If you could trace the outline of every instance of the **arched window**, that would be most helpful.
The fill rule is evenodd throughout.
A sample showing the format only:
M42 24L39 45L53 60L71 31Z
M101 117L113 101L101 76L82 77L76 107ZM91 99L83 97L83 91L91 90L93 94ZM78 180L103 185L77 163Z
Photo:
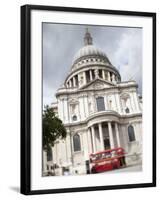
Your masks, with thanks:
M104 97L98 97L96 98L97 106L97 111L104 111L105 109L104 101Z
M49 149L47 151L47 161L52 161L52 148L50 146Z
M77 121L77 116L75 115L73 115L72 119L73 121Z
M73 137L73 144L74 152L79 151L81 150L80 137L78 134L75 134Z
M135 138L135 134L134 129L132 125L129 125L128 128L128 133L129 141L131 142L137 140Z

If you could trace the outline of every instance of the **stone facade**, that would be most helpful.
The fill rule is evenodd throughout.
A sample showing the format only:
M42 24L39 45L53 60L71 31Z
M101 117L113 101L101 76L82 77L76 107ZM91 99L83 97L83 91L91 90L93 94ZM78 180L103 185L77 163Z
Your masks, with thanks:
M89 159L89 154L108 149L119 147L124 147L126 154L126 161L128 165L133 164L137 162L141 162L142 146L142 101L137 94L137 88L138 86L135 81L122 82L121 77L118 71L111 63L105 54L100 50L93 46L92 42L92 38L87 29L84 39L85 46L76 54L70 72L66 78L62 87L58 89L56 95L58 101L51 106L63 122L67 130L67 136L65 140L58 140L52 150L52 159L47 159L47 153L44 151L43 162L43 172L44 176L48 171L54 171L54 174L59 175L65 174L65 172L72 174L86 174L86 164Z

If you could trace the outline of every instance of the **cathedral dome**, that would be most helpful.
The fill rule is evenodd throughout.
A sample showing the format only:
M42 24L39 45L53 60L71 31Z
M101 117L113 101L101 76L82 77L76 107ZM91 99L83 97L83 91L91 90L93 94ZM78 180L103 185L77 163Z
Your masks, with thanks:
M87 57L90 56L98 56L102 57L107 58L106 54L102 51L93 45L87 45L83 47L76 53L76 54L74 58L74 61L79 60L81 58Z
M113 66L104 52L92 44L92 38L87 28L84 38L84 45L76 54L74 58L74 60L72 64L71 69L66 78L64 85L68 88L76 89L81 87L97 79L101 79L105 81L112 82L110 83L115 84L121 80L121 79L120 75L117 69Z

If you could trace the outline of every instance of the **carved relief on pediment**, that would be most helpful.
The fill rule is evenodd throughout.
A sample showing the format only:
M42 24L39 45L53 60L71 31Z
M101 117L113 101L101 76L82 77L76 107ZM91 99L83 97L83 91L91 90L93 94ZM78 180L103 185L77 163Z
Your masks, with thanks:
M104 87L104 84L100 82L97 82L93 84L93 87L96 89L100 89Z
M88 89L92 90L93 88L93 90L96 89L100 89L104 87L104 84L100 82L97 82L93 83L87 87L85 88Z

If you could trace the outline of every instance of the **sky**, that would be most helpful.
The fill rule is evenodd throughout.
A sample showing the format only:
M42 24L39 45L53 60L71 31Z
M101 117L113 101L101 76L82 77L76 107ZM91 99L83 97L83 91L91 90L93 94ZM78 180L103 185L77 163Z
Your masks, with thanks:
M87 26L93 39L93 45L97 47L102 50L106 54L113 66L115 66L120 72L122 81L133 80L137 82L139 87L138 91L141 96L142 90L142 36L143 30L140 28L101 26L80 25L45 23L43 23L43 37L42 35L43 41L42 45L43 51L43 105L50 105L51 103L56 101L55 93L60 86L63 85L65 79L67 75L70 71L75 56L79 49L84 46L83 39L85 32Z

